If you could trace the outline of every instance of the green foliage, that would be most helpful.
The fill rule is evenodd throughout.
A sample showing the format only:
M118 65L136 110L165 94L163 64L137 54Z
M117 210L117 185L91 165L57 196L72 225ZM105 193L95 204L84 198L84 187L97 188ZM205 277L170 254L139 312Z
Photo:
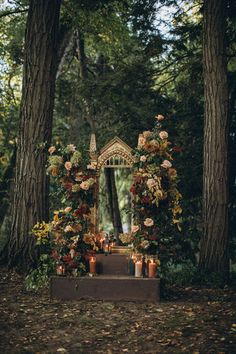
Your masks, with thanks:
M38 261L36 268L31 270L25 279L25 285L27 290L35 290L35 291L48 285L49 279L50 276L55 273L55 261L47 254L41 254L41 255Z
M183 286L190 285L196 283L197 267L197 266L193 264L190 260L187 260L181 263L175 264L171 262L167 262L164 267L162 265L161 270L161 277L165 282L165 284L173 285L178 286Z

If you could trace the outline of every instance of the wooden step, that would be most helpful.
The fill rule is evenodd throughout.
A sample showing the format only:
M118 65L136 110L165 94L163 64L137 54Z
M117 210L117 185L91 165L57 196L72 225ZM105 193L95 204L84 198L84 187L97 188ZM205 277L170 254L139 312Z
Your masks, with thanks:
M107 254L109 255L102 254L98 254L96 255L97 267L97 272L98 274L109 275L129 275L129 256L124 254Z
M155 278L137 278L130 276L108 276L100 275L92 277L87 276L81 277L67 277L53 276L50 280L50 294L51 298L66 300L76 300L85 299L111 301L136 301L154 303L158 303L160 300L160 280Z

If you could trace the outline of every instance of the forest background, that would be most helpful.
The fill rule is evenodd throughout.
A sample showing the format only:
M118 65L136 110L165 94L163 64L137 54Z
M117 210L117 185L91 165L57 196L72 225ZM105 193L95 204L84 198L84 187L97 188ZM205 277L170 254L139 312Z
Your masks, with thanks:
M183 196L183 223L182 232L178 234L178 264L181 264L180 281L189 280L194 276L198 259L199 243L203 231L202 212L203 184L204 108L204 89L202 55L202 23L203 13L201 1L137 1L133 0L121 1L82 1L69 0L61 2L60 23L58 38L58 53L56 69L56 86L53 119L52 142L60 141L64 144L74 143L80 150L87 151L91 132L96 131L98 147L102 146L116 135L134 148L137 143L138 134L153 127L154 116L160 113L167 117L165 126L176 147L175 160L179 176L179 188ZM6 1L1 5L0 21L0 66L0 192L1 196L0 215L1 228L0 243L2 249L9 238L13 209L13 178L16 160L18 138L24 55L24 38L29 1ZM235 263L236 239L235 235L236 223L235 201L236 197L235 180L236 175L235 134L236 125L235 108L236 91L235 30L235 3L228 0L226 17L227 21L227 49L226 53L229 94L229 173L229 224L230 254L231 264ZM51 211L57 207L58 200L51 185ZM177 268L171 264L169 278L174 275L175 281ZM35 148L40 149L42 141L35 141Z

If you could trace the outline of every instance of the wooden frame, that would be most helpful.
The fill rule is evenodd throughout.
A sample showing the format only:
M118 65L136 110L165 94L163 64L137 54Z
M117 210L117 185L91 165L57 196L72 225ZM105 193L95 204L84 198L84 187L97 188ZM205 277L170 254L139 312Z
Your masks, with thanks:
M95 201L94 206L91 210L91 220L93 227L93 232L97 234L99 232L98 221L99 195L99 181L100 173L102 168L132 168L135 161L135 159L132 153L132 148L127 145L124 141L117 137L114 138L105 145L98 155L96 144L96 138L95 134L91 134L89 154L90 154L90 163L88 168L94 170L96 178L96 186L94 198Z

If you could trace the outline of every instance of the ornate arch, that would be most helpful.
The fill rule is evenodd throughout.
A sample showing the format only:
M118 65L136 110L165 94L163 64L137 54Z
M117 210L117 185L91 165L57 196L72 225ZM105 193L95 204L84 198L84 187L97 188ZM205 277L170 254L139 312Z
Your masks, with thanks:
M95 139L94 135L91 139L90 148L91 164L96 161L96 167L98 174L102 167L111 168L119 167L120 168L131 168L136 160L132 154L132 148L127 145L124 141L117 137L114 138L104 146L101 150L99 156L95 152L96 148Z

